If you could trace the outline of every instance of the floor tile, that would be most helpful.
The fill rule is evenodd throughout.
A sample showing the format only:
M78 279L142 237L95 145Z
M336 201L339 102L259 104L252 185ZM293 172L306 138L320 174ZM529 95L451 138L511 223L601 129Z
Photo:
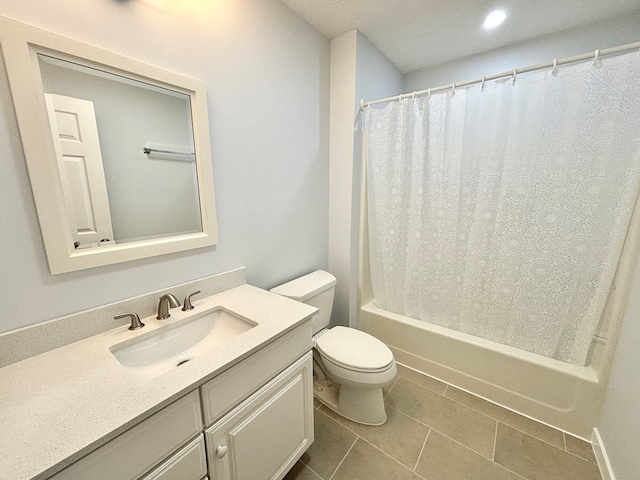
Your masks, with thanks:
M286 475L283 480L324 480L315 473L308 467L299 460L290 471Z
M411 469L415 466L429 429L424 425L387 405L387 421L382 426L369 426L356 423L342 417L324 406L320 410L392 457Z
M314 429L315 439L312 445L303 455L301 461L324 479L329 479L354 443L357 437L354 433L350 431L323 413L317 408L314 413Z
M447 384L427 375L411 369L402 365L397 365L398 369L398 376L406 379L414 383L440 394L444 394Z
M395 384L398 378L398 376L396 376L392 383L389 384L382 388L383 392L383 397L386 397L391 390Z
M343 462L340 466L331 480L421 480L418 476L408 469L392 459L379 450L362 439L359 438Z
M534 437L499 422L498 426L495 457L496 462L530 480L602 480L597 466L572 454L553 446Z
M446 392L446 396L496 419L499 421L547 442L560 448L564 448L563 432L551 427L523 416L454 387L450 386Z
M457 441L488 458L492 458L493 453L496 427L496 420L457 402L410 382L404 378L400 378L386 399L386 403L396 409Z
M596 463L596 460L591 443L585 441L565 433L566 450L578 456L587 460L592 463Z
M512 472L435 431L431 430L419 461L416 467L416 473L430 480L522 480L522 478Z

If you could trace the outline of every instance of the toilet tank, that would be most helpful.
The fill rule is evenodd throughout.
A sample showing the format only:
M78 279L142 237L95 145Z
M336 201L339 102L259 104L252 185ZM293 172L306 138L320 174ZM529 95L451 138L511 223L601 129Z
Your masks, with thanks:
M313 317L312 322L313 334L328 326L330 320L333 303L336 280L334 276L325 271L318 270L273 288L269 291L296 300L315 307L319 309L319 313Z

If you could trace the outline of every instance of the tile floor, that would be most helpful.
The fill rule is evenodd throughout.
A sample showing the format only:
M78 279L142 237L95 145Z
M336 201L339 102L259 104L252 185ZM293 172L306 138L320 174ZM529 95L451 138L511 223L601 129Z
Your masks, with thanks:
M602 480L589 443L495 405L434 379L399 365L399 375L395 382L385 390L388 419L384 426L376 427L364 426L342 418L315 400L315 442L288 474L284 480L535 480Z

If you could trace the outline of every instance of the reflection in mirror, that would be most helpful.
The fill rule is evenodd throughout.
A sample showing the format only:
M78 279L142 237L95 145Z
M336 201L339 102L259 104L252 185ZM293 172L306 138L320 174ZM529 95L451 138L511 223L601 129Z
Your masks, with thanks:
M51 273L57 274L216 245L218 238L205 85L198 80L60 35L0 16L0 41L44 244Z
M185 94L38 53L39 64L69 223L75 248L81 249L202 231L195 158L190 97Z

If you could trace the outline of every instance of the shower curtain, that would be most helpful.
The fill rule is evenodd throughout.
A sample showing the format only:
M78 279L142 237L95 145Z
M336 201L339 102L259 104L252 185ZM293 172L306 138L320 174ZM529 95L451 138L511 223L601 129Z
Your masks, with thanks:
M573 364L583 365L608 296L640 186L640 52L611 57L526 74L431 95L390 102L384 109L369 108L364 116L367 133L367 197L371 280L376 301L387 310Z

